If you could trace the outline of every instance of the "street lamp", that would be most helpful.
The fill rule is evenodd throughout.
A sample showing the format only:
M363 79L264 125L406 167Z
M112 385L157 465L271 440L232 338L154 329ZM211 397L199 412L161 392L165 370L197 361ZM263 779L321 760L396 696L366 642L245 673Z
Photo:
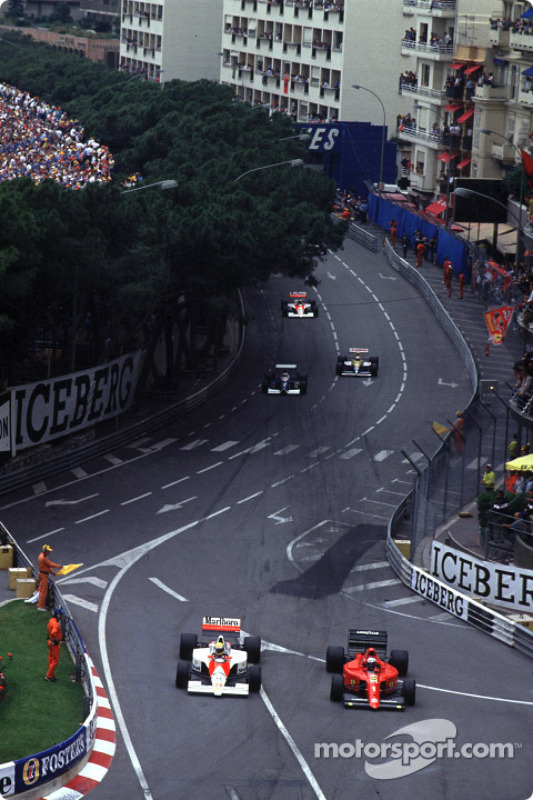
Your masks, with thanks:
M368 92L374 96L378 100L381 105L383 113L383 128L382 135L381 154L379 178L379 188L381 188L383 181L384 154L385 150L386 132L386 117L384 104L378 94L376 94L373 90L358 84L353 84L352 87L357 90L363 90Z
M305 162L301 159L291 159L293 160L288 160L258 167L248 170L237 177L232 183L235 183L239 181L245 176L249 174L257 172L263 170L285 165L287 166L296 167L303 166Z
M518 274L518 270L522 255L522 231L523 233L522 220L523 190L523 168L521 164L520 175L519 206L517 225L516 253L515 258L515 274ZM502 139L508 144L512 146L518 154L521 160L520 149L514 143L511 138L490 129L480 129L480 133L486 135L494 135Z
M160 181L143 185L130 189L122 190L120 194L124 194L147 189L158 187L163 191L177 187L178 183L174 180L164 180Z

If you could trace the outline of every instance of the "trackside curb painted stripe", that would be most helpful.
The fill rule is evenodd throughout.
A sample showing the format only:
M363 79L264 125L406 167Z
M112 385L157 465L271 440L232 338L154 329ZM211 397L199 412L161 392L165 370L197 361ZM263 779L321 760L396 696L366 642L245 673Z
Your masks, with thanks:
M57 790L40 798L40 800L77 800L90 792L103 780L111 765L116 750L116 733L115 724L109 701L90 656L86 654L95 689L95 696L97 703L97 724L95 736L95 742L89 760L76 776L69 783Z

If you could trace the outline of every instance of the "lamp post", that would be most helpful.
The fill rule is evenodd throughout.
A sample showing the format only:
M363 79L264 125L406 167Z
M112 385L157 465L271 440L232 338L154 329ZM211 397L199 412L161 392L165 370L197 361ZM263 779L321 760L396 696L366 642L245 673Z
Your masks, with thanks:
M293 159L261 166L246 171L234 179L232 183L235 183L241 180L245 176L262 170L269 169L276 167L281 166L299 167L304 165L303 159Z
M353 84L352 88L369 92L371 94L378 100L382 108L383 114L383 129L382 133L381 156L380 162L379 183L379 187L381 187L383 180L384 159L386 135L386 117L384 104L378 94L366 87L358 84Z
M119 193L124 194L139 191L147 189L159 187L162 191L174 188L178 185L175 180L169 179L171 180L164 180L151 183L143 185L130 189L123 190Z
M522 256L522 245L523 235L522 216L523 194L523 168L521 163L520 176L519 203L519 207L517 223L517 237L516 244L515 267L515 276L518 275L519 266ZM486 135L494 135L500 138L513 147L521 159L521 154L519 148L511 140L511 138L490 129L480 129L480 133Z

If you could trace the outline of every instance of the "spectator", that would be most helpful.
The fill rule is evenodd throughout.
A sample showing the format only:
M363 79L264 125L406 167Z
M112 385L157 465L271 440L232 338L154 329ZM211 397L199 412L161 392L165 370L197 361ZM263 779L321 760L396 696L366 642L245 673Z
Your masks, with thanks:
M496 477L491 464L486 464L485 471L480 482L486 491L494 491Z

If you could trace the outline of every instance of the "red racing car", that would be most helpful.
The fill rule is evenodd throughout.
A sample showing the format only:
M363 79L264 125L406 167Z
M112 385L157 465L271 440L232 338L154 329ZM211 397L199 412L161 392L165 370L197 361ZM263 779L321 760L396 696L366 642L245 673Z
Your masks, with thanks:
M411 679L403 679L408 670L408 652L404 650L392 650L388 659L386 658L387 642L387 633L383 631L349 629L348 655L342 646L328 646L326 656L326 667L328 672L333 673L330 694L331 701L343 702L345 708L359 708L403 710L415 704L416 682Z

